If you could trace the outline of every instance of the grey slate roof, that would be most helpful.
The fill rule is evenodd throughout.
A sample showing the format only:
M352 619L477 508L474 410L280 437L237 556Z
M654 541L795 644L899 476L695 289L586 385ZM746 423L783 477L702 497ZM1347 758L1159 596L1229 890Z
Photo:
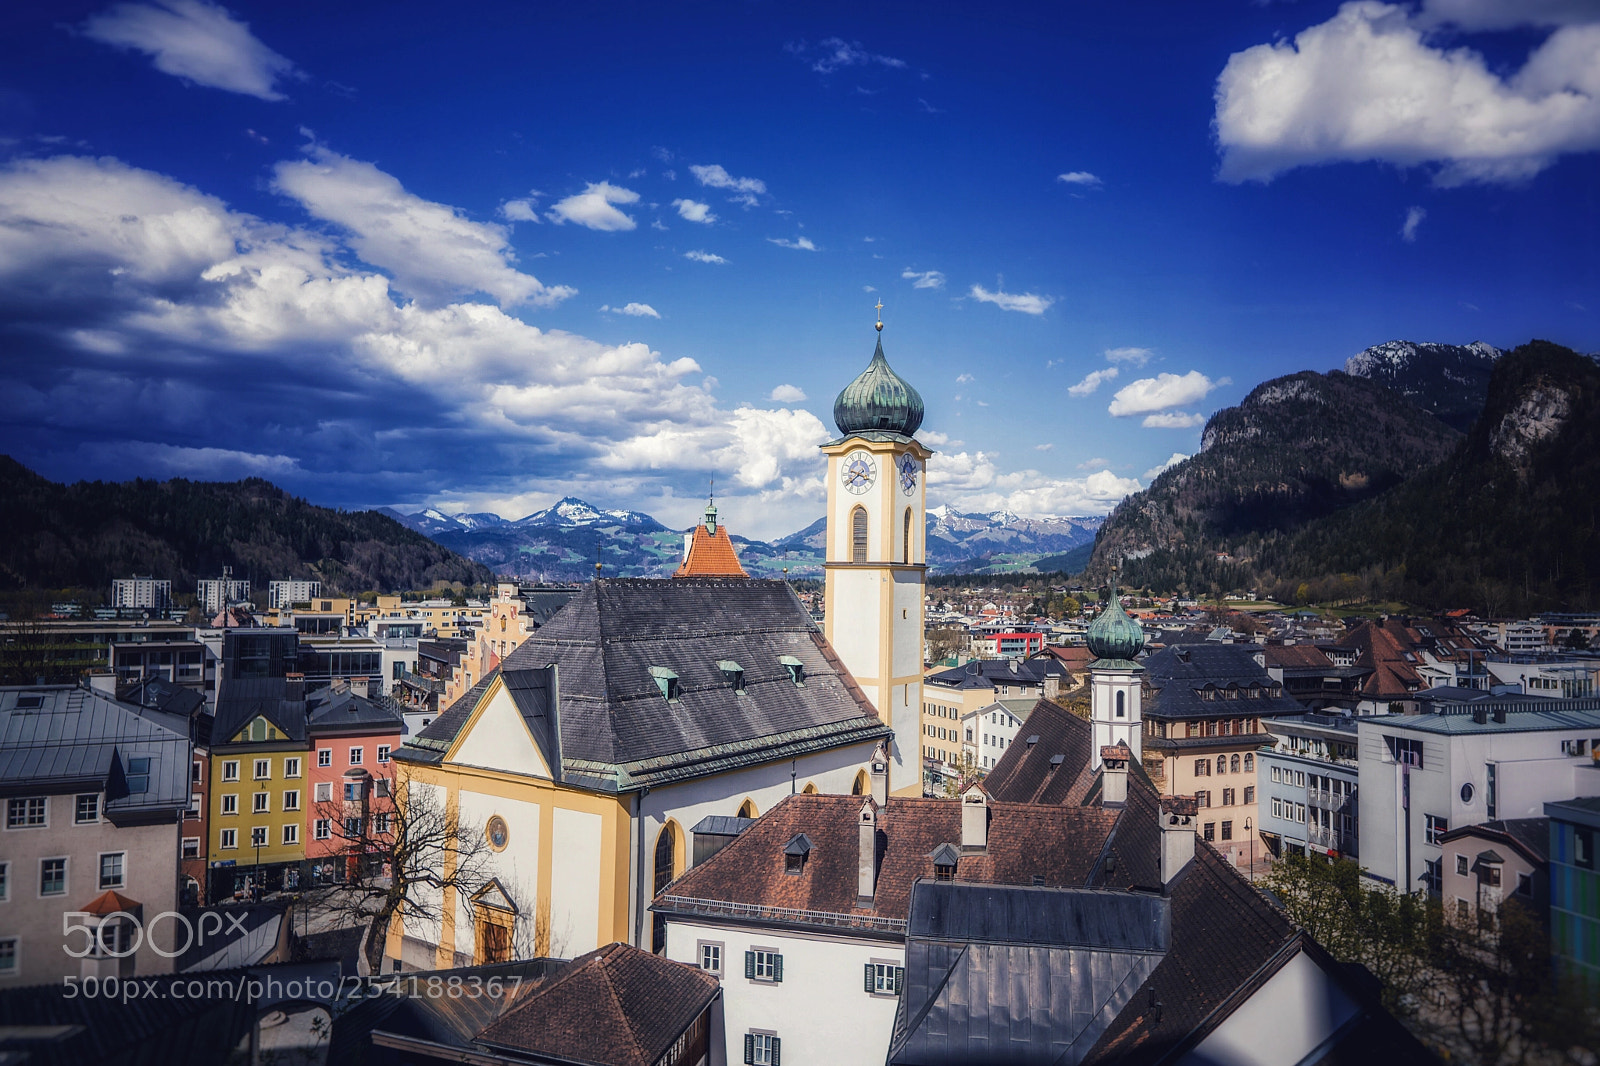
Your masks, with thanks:
M270 721L292 741L307 740L305 704L303 699L289 699L289 681L284 678L225 679L218 697L212 734L213 744L226 745L242 728L259 715Z
M997 684L1022 684L1040 686L1046 677L1054 677L1070 684L1069 670L1058 660L1054 658L973 660L963 665L929 675L927 682L945 688L969 689L974 688L992 688Z
M591 583L472 690L396 753L402 761L439 762L494 677L502 676L548 762L566 783L602 791L623 791L833 747L882 739L891 733L785 581L711 579L608 579ZM677 699L666 700L650 668L667 669L679 679ZM717 664L730 659L743 667L743 691L736 691ZM552 716L543 670L555 664L559 700ZM802 663L803 683L793 683L784 656Z
M307 728L309 734L335 734L343 732L370 732L387 731L400 732L403 722L399 714L384 705L349 691L334 692L329 689L321 689L311 694L307 701L309 712Z
M1166 648L1149 656L1143 661L1152 698L1145 703L1144 714L1170 718L1261 717L1302 713L1305 709L1289 695L1270 696L1265 694L1279 685L1254 658L1261 651L1254 645L1199 643ZM1225 692L1231 685L1242 691L1239 699L1204 699L1200 692L1209 685ZM1247 695L1252 689L1263 694L1254 699Z
M188 807L190 746L188 735L169 729L134 709L90 690L65 686L0 688L0 791L13 795L30 792L57 794L86 789L106 792L105 814L113 821L152 816ZM127 783L129 759L150 758L147 791L130 794Z

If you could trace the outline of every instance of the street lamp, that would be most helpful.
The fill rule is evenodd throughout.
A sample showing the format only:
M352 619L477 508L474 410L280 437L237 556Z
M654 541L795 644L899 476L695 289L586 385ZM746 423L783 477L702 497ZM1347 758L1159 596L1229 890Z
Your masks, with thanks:
M1243 827L1249 841L1250 848L1249 871L1249 878L1253 885L1254 843L1251 818L1246 817Z
M252 872L252 901L259 901L262 897L260 867L260 852L262 844L262 836L253 832L255 852L255 865Z

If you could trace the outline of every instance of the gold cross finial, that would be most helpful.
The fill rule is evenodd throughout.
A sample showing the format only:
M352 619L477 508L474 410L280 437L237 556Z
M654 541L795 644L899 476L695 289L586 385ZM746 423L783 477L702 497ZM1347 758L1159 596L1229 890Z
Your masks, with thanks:
M876 329L881 332L883 325L881 318L881 311L884 305L881 303L881 296L875 307L878 314L877 316Z

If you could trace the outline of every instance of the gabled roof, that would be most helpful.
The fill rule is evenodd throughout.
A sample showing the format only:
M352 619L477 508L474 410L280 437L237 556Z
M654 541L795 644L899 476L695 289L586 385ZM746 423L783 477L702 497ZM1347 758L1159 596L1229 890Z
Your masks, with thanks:
M229 745L237 734L258 716L270 722L291 741L307 740L306 702L302 699L291 699L288 678L250 678L245 679L224 679L218 697L212 734L213 745Z
M1207 643L1168 647L1144 659L1151 696L1144 706L1144 714L1164 717L1189 718L1240 716L1262 717L1301 713L1305 709L1293 698L1282 694L1281 687L1254 658L1265 650L1255 645ZM1257 698L1206 700L1200 693L1209 686L1224 692L1232 687L1244 694L1254 691L1262 694ZM1277 697L1266 694L1276 687L1281 693Z
M962 689L979 688L991 688L998 684L1041 685L1047 676L1069 681L1068 672L1062 661L1053 657L1037 658L1027 659L1010 659L976 660L927 676L926 682L942 687Z
M1077 805L1081 803L1091 784L1092 729L1089 723L1061 705L1041 699L1029 714L1025 731L1009 745L997 764L984 779L985 788L993 798L1009 802ZM1057 753L1065 757L1055 765L1050 761ZM1039 740L1029 743L1035 735Z
M1260 646L1256 649L1265 656L1267 667L1295 670L1330 670L1334 668L1332 661L1324 651L1312 644L1301 643L1292 645L1271 644Z
M529 721L547 764L559 768L563 782L609 792L681 780L817 750L881 740L891 733L785 581L687 578L674 580L606 579L586 585L567 607L507 656L506 661L396 753L402 761L439 762L495 678L503 676ZM517 673L541 670L554 664L560 699L553 715L518 696ZM742 689L735 688L718 664L731 659L742 666ZM651 668L677 677L670 700ZM797 664L803 678L798 685L788 663Z
M1342 636L1336 644L1341 648L1356 652L1356 665L1373 670L1359 688L1363 695L1374 698L1402 698L1422 687L1422 680L1415 668L1415 656L1410 647L1410 640L1401 624L1393 619L1381 621L1367 621Z
M1499 843L1517 852L1531 865L1539 866L1549 862L1549 817L1515 819L1498 819L1476 824L1459 826L1440 837L1443 844L1466 838Z
M384 731L399 733L404 725L400 714L385 705L354 693L347 688L342 691L323 689L311 694L307 701L309 716L307 723L308 734L320 736L335 735L345 732L370 733Z
M743 578L748 577L738 560L726 527L719 525L714 532L707 529L705 523L697 523L693 529L688 553L674 574L673 578L704 577Z

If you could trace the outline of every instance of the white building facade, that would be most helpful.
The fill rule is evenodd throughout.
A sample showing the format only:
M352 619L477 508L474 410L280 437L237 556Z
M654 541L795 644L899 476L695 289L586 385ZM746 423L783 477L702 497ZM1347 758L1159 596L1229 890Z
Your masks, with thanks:
M269 609L283 609L291 607L295 604L308 602L321 595L321 581L292 579L290 580L274 580L269 582Z

